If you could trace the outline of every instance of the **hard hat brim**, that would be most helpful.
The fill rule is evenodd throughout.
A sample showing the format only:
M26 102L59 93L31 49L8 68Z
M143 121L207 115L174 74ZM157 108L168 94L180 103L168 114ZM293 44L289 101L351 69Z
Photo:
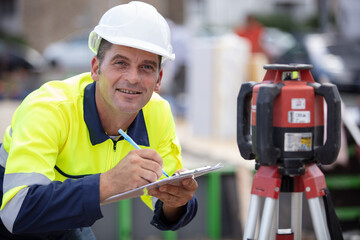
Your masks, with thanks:
M173 61L175 60L175 54L173 53L170 55L162 48L154 44L137 39L132 38L120 37L113 37L109 38L103 37L106 40L113 44L125 46L134 48L142 50L162 56L164 58L162 62L166 59ZM98 50L102 37L100 36L94 31L93 30L90 34L89 41L89 47L96 55Z

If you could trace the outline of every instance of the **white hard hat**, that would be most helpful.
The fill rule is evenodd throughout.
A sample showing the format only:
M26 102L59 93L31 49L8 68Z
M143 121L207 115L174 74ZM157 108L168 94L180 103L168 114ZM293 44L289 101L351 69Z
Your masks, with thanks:
M101 39L105 39L113 44L121 45L135 48L157 54L162 56L162 62L166 59L175 60L175 55L171 46L170 31L169 27L163 16L160 15L154 7L146 3L137 1L134 1L127 4L119 5L108 10L102 17L99 23L90 34L88 44L90 49L96 54L97 54Z

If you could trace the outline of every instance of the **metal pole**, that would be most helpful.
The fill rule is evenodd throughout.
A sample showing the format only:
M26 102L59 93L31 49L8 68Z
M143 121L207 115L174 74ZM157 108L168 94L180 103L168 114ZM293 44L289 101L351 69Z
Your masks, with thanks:
M166 240L176 240L178 239L177 234L177 232L175 231L164 231L163 234L163 238Z
M278 199L274 199L269 197L267 197L265 201L264 208L261 221L260 228L259 236L259 240L265 240L269 239L269 234L270 236L271 229L274 213Z
M269 236L269 240L276 240L277 235L277 231L280 224L279 223L279 198L276 202L275 206L274 215L273 213L272 223Z
M121 240L131 240L132 238L132 206L130 198L125 200L119 201L117 206L118 226L119 224L118 231L118 239Z
M208 231L210 239L214 240L222 238L221 237L221 176L220 172L216 172L209 173L208 176L208 209L207 213L209 214L208 221Z
M255 233L257 222L259 215L260 206L262 201L260 196L253 194L251 196L250 203L246 225L244 232L243 240L252 239L256 238L255 237Z
M317 239L331 240L330 239L330 235L327 226L326 222L326 218L324 216L324 212L325 212L323 203L322 205L319 197L314 198L308 199L310 210L311 215L315 232Z
M303 192L293 192L291 195L291 227L293 231L294 235L294 240L301 240L302 238L302 204Z

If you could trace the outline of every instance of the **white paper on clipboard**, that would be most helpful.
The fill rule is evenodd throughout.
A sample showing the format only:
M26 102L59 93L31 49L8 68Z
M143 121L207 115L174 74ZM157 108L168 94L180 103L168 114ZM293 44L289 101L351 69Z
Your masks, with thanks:
M220 163L219 163L214 166L209 166L198 168L192 170L188 170L179 174L176 174L168 178L165 178L156 182L149 184L143 186L123 193L117 194L106 199L100 204L102 205L122 200L127 199L133 198L141 196L151 189L160 187L161 186L167 184L171 184L175 185L180 183L183 179L188 178L194 176L194 178L198 177L202 175L206 174L219 169L223 167L224 166Z

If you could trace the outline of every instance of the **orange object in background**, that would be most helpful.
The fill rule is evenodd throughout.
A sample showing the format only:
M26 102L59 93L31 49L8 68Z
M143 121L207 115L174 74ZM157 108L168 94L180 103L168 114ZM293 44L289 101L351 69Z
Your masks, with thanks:
M251 44L251 52L253 53L264 52L264 51L260 43L261 37L263 33L264 29L263 25L259 22L251 15L247 16L246 22L244 26L240 26L235 29L235 32L238 36L243 37L249 40Z

